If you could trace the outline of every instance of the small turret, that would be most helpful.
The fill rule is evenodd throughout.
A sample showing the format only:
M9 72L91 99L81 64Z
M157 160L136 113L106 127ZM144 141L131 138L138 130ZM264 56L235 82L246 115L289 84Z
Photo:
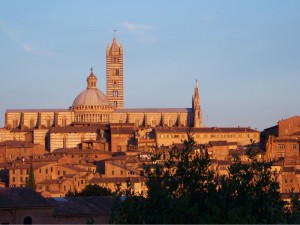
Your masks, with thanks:
M89 76L87 78L87 89L97 89L97 78L93 73L93 69L91 66L91 72Z

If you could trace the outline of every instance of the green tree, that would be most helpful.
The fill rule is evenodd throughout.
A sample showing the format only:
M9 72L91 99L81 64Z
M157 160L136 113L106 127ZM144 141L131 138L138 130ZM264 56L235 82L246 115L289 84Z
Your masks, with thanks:
M263 223L261 224L270 223L281 223L285 222L284 213L284 203L281 199L279 189L279 184L277 181L277 174L271 170L270 165L264 162L261 162L256 159L255 154L250 153L249 156L249 161L242 163L239 157L235 155L233 164L228 169L228 176L224 175L220 177L217 199L218 200L221 213L220 217L214 217L213 223Z
M299 193L295 193L293 188L290 192L290 202L286 202L285 209L286 216L287 222L287 223L292 224L300 224L300 203L299 199L300 195Z
M77 193L76 191L74 194L74 196L112 196L113 194L109 188L99 186L98 184L88 184L82 191ZM71 192L70 195L71 197Z
M161 155L157 152L153 155L152 164L145 166L145 171L147 175L147 182L148 194L146 198L132 195L130 192L123 194L122 198L118 196L110 223L157 223L161 224L184 223L244 223L283 223L287 222L285 203L281 200L279 190L279 184L277 181L277 174L271 170L270 164L257 160L253 145L248 149L248 162L242 162L238 156L234 156L228 169L228 175L220 175L211 169L211 162L207 150L198 146L195 142L192 136L188 132L188 139L183 141L183 146L182 150L175 146L168 150L168 157L162 164L160 159ZM294 200L294 212L290 212L289 218L289 222L293 222L297 221L298 205L298 201Z
M30 164L29 175L28 180L26 184L26 187L28 187L34 190L36 190L36 185L35 181L34 172L32 164Z

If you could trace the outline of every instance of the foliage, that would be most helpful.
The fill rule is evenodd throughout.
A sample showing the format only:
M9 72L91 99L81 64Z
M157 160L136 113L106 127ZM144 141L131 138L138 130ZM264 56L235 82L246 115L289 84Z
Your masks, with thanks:
M183 141L183 148L174 147L168 150L168 158L161 164L161 154L157 152L153 155L152 164L146 166L145 171L148 177L146 184L148 189L148 196L144 198L140 196L135 196L129 191L121 193L116 197L116 202L110 222L113 223L154 223L158 224L187 223L282 223L290 222L293 223L299 220L300 205L297 196L292 204L293 208L287 215L285 203L281 200L279 190L279 184L277 181L277 174L272 171L269 164L257 160L253 145L248 150L248 161L243 163L238 156L234 156L228 170L228 175L220 175L211 169L211 162L207 150L196 145L192 135L188 134L188 139Z
M251 150L254 148L250 147L248 154L249 159L248 162L242 163L239 157L234 156L232 165L228 169L228 176L223 175L220 178L218 193L219 210L227 212L221 214L220 218L214 218L214 223L220 223L225 221L229 223L280 223L285 222L283 210L284 204L280 197L279 188L279 184L277 181L277 174L271 170L270 165L264 162L261 162L256 159L256 154Z
M286 213L287 223L300 224L300 208L299 193L295 193L293 188L290 192L290 196L291 201L286 203L285 207Z
M134 195L131 184L130 179L127 179L126 184L126 188L125 190L121 190L121 184L119 183L116 184L116 190L115 194L116 198L115 197L115 202L112 213L112 217L110 219L110 223L117 224L121 224L121 223L125 224L142 223L143 219L140 213L144 208L144 198L141 196Z
M36 190L36 185L35 181L34 172L32 164L30 164L29 175L28 180L26 184L26 187L28 187L34 190Z
M70 191L65 195L68 196L112 196L113 194L109 188L99 186L98 184L88 184L81 192L77 192L77 190L75 190L75 192Z

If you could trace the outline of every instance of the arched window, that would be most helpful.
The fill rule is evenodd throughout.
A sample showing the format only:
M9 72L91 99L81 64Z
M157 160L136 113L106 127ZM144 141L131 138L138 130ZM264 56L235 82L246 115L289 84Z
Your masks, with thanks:
M24 218L23 223L24 224L32 224L32 218L28 216Z
M114 101L114 107L117 108L117 101Z

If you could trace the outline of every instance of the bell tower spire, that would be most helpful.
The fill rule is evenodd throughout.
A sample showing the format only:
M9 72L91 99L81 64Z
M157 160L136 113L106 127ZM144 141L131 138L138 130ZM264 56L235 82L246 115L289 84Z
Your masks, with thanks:
M192 103L194 114L194 127L202 127L202 112L200 104L199 89L198 85L198 81L196 79L196 86L195 84L194 94L192 99Z
M117 40L115 34L111 45L107 47L106 52L106 85L107 97L111 105L116 109L120 109L124 108L124 88L123 84L124 80L123 73L123 49L122 44L118 45Z

